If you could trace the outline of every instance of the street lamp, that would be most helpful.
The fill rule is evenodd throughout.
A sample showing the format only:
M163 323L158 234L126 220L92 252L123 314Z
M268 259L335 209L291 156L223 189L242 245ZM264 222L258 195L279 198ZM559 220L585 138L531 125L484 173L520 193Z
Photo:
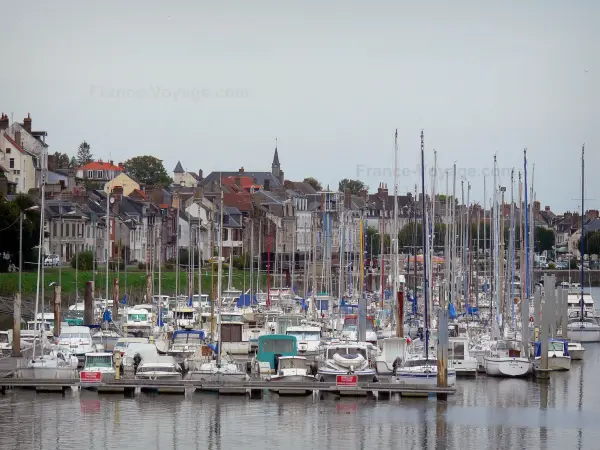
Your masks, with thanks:
M23 257L22 253L23 231L23 222L24 212L38 210L41 208L37 205L35 205L20 211L20 215L19 220L20 220L19 239L19 270L18 291L20 296L22 293L22 267ZM42 252L42 249L37 250Z

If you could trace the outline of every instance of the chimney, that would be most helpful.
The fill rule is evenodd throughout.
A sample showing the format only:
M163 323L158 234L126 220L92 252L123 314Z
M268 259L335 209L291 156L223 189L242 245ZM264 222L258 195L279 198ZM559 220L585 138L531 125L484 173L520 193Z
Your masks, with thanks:
M240 167L239 172L239 174L243 174L244 172L244 167Z
M270 190L270 181L267 177L264 181L264 188L267 192L268 191Z
M344 207L347 209L351 209L352 203L352 195L349 189L347 187L344 191Z
M541 205L539 201L535 201L533 204L533 208L535 213L539 213L541 208Z
M198 175L200 180L203 180L203 173L202 169L199 169L198 171Z
M545 206L544 210L546 211L544 212L550 212L551 208L550 210L550 206Z
M121 161L119 164L118 162L118 167L122 169L124 169L124 165Z
M14 139L16 143L19 147L22 147L21 134L20 130L16 130L15 133Z
M109 163L112 167L114 165L114 161L112 160L110 160Z
M3 113L2 113L0 117L0 131L2 131L8 128L9 126L9 121L8 116Z
M31 133L31 127L32 121L30 117L30 116L29 112L27 118L25 118L23 123L23 127L27 132Z
M48 170L54 172L56 169L56 160L55 155L51 154L48 154L47 157L47 166Z

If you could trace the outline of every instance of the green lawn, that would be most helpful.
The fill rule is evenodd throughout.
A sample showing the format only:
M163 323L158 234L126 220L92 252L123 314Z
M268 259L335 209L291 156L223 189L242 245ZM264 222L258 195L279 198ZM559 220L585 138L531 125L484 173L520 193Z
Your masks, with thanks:
M47 268L44 273L45 297L50 298L52 289L48 285L53 282L59 283L59 272L62 286L62 296L64 300L73 299L75 295L76 275L75 270L69 267L60 269L56 268ZM140 300L146 291L146 272L133 267L127 268L127 274L123 272L119 273L120 297L125 293ZM18 289L18 273L0 273L0 296L12 296ZM22 282L23 298L26 299L35 297L37 278L37 272L23 272ZM168 295L175 295L176 274L173 270L161 273L161 293ZM233 287L241 290L249 288L250 278L250 272L233 269L232 280ZM106 282L106 271L101 267L96 273L95 280L96 294L104 297ZM93 271L79 271L77 282L79 289L79 297L83 297L85 283L93 279ZM202 271L202 292L211 294L211 272L209 268ZM180 273L179 291L187 292L187 273ZM117 276L116 272L109 272L109 291L112 298L113 281ZM154 293L158 295L159 283L158 272L154 275ZM223 287L226 288L228 283L228 270L223 270ZM214 275L214 285L216 291L217 279L217 270L215 266ZM198 280L197 272L194 278L195 291L197 292ZM266 287L266 277L261 274L261 285Z

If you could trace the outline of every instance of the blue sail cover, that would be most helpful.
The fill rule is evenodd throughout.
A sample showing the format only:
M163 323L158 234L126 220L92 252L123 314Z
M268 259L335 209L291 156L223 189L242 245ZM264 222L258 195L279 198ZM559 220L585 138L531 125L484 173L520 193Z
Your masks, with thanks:
M121 299L121 304L126 305L127 303L127 294L124 294L122 301Z
M108 322L112 321L112 318L111 311L107 309L107 310L104 311L103 316L103 320L104 322Z
M246 307L258 304L255 296L252 296L251 298L250 294L243 294L238 298L237 303L237 307L241 308L242 307Z
M454 304L450 303L449 308L449 316L451 319L455 319L457 316L456 310Z

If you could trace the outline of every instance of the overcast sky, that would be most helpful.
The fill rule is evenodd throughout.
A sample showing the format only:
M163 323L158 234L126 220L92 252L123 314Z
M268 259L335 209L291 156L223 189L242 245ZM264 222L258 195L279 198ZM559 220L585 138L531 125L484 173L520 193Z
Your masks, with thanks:
M510 185L510 168L523 169L523 148L527 146L530 168L535 163L535 188L538 200L558 211L580 207L580 146L586 142L586 209L600 207L600 130L600 2L596 1L385 1L173 1L82 2L53 0L3 3L3 62L0 74L0 109L20 121L30 112L34 129L48 130L49 149L74 155L81 140L89 142L96 157L118 161L146 153L162 159L171 172L179 159L187 170L262 170L270 170L276 135L279 140L279 157L287 179L298 180L311 175L335 189L341 178L359 178L375 190L382 180L393 190L394 130L399 129L400 192L412 191L419 180L420 130L424 128L427 165L432 166L435 147L441 173L455 162L472 186L471 199L483 202L483 173L488 171L488 198L491 194L493 156L496 151L504 185Z

